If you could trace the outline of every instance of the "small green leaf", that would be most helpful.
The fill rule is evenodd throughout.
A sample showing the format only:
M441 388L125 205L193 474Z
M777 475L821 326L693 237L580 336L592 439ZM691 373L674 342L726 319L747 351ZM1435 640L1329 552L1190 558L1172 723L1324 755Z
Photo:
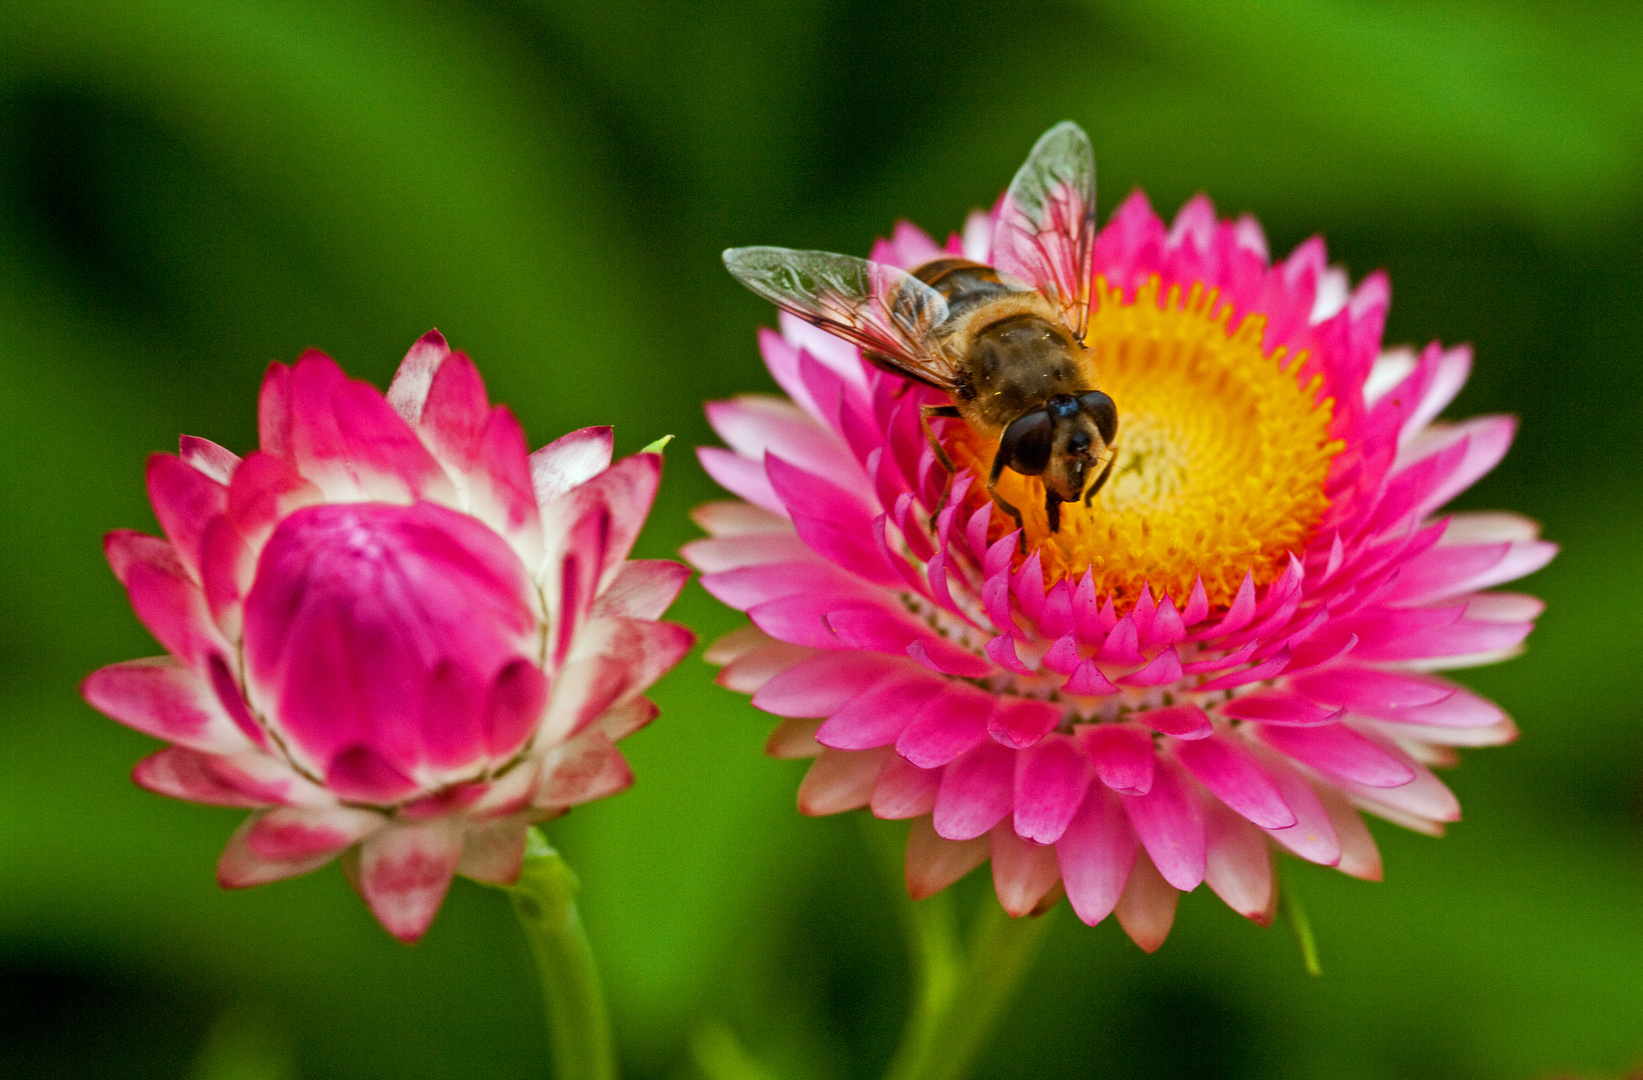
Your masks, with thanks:
M1294 933L1301 952L1304 966L1310 975L1317 977L1322 974L1312 925L1292 885L1286 881L1281 888L1280 911Z
M654 441L643 448L641 453L662 453L665 447L673 440L674 436L670 434L662 437Z

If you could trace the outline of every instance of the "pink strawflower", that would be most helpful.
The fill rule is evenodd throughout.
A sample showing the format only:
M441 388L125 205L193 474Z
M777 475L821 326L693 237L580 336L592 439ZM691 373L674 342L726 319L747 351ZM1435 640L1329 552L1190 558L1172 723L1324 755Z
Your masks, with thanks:
M610 428L584 428L528 455L522 429L507 408L491 406L475 366L433 330L409 351L385 397L317 352L269 368L259 401L260 448L243 459L204 438L182 437L180 457L157 453L148 461L148 488L165 540L121 529L105 538L108 557L140 617L169 655L104 667L84 681L83 696L105 715L174 744L138 764L135 781L154 792L203 803L254 808L218 862L219 882L235 889L307 873L341 854L350 877L384 927L404 941L423 935L456 874L504 884L518 876L527 825L626 788L633 778L614 742L651 721L657 709L640 694L689 650L690 631L658 620L689 575L678 563L626 559L653 501L662 468L659 454L639 454L612 465Z
M1498 706L1431 671L1499 660L1519 650L1543 604L1528 595L1483 591L1541 568L1555 553L1531 521L1506 513L1437 513L1500 460L1515 433L1511 417L1436 422L1470 373L1469 349L1381 350L1389 284L1378 272L1353 289L1314 238L1274 265L1255 219L1219 220L1207 198L1193 198L1167 228L1137 192L1096 237L1088 343L1120 417L1115 470L1090 509L1068 502L1050 532L1041 480L1006 470L998 490L1025 513L1025 556L1014 524L983 491L993 450L958 419L934 421L957 475L940 465L920 430L919 406L946 403L944 395L867 364L855 347L787 314L759 339L765 363L788 399L751 395L707 405L709 419L730 449L702 448L703 467L741 500L704 504L695 519L710 535L684 549L711 593L753 620L709 650L723 684L782 718L766 747L773 756L815 758L798 792L802 812L822 815L868 806L879 818L913 818L905 871L914 897L935 893L990 857L998 899L1012 915L1041 910L1064 895L1091 925L1114 913L1135 942L1151 951L1167 936L1179 894L1205 882L1234 909L1264 924L1276 910L1273 846L1364 879L1380 878L1381 860L1358 809L1434 835L1460 816L1456 799L1428 767L1454 763L1456 747L1507 743L1517 732ZM998 212L976 215L943 247L906 222L873 248L872 261L909 269L946 254L988 262Z

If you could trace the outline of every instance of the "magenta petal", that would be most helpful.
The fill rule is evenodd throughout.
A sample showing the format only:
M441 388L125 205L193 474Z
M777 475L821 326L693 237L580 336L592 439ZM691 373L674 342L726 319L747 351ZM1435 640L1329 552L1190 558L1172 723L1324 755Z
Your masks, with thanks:
M1297 819L1296 824L1284 829L1268 830L1268 834L1293 853L1320 865L1336 865L1342 857L1342 847L1329 815L1312 786L1292 765L1275 754L1257 754L1266 772Z
M873 814L882 819L899 820L929 814L934 807L942 776L939 770L921 768L896 755L887 763L875 782L870 807Z
M624 791L633 784L633 774L623 755L605 734L596 727L587 730L559 747L547 760L532 800L534 805L553 811L557 811Z
M1295 694L1280 690L1258 690L1222 704L1218 709L1221 714L1233 718L1293 726L1316 726L1335 722L1345 713L1344 707L1333 707L1321 705Z
M387 826L387 819L379 813L342 806L312 808L280 807L257 816L246 837L246 843L258 858L272 862L292 861L322 855L332 855Z
M968 840L986 833L1010 812L1013 800L1014 752L991 742L985 742L946 767L934 809L933 825L938 835L950 840Z
M995 892L1006 913L1015 918L1030 915L1058 881L1060 874L1055 848L1022 839L1004 823L990 831L990 851Z
M395 825L367 841L361 851L358 873L358 887L376 917L392 935L406 942L418 940L427 930L442 903L463 851L463 839L456 824L444 818L414 825Z
M922 674L910 672L893 676L864 691L831 715L816 733L816 738L822 745L845 750L859 750L893 744L918 711L943 689L943 680Z
M1206 840L1203 806L1195 787L1172 761L1159 760L1150 790L1144 795L1124 796L1123 805L1138 837L1165 880L1181 891L1190 891L1202 881L1205 870Z
M1295 825L1296 818L1271 780L1242 746L1225 735L1179 744L1175 747L1176 759L1214 795L1238 813L1262 828L1280 829Z
M142 760L133 771L133 780L140 786L161 795L209 805L256 808L287 804L299 785L297 776L284 764L261 754L245 754L229 757L206 754L182 747L170 747Z
M326 771L325 782L328 789L345 799L379 803L391 803L412 793L417 789L417 784L371 747L361 744L354 744L341 749L331 760Z
M988 721L988 732L1003 745L1014 748L1032 747L1054 729L1064 716L1063 708L1038 699L1002 696Z
M1135 715L1134 719L1158 732L1183 740L1208 738L1213 732L1213 725L1206 713L1198 705L1183 704L1148 710Z
M1117 680L1121 686L1148 687L1171 684L1183 678L1183 669L1175 648L1171 646L1160 653L1142 668Z
M613 449L612 428L598 425L573 431L531 453L529 461L533 489L539 506L544 506L610 467Z
M668 560L628 560L622 564L610 585L599 595L592 612L595 616L616 616L645 619L658 619L675 600L690 576L690 568Z
M1052 735L1033 747L1017 754L1014 785L1014 830L1024 839L1043 844L1054 844L1059 840L1083 802L1094 776L1094 770L1088 758L1066 736Z
M381 393L367 383L349 380L329 358L311 351L298 360L288 375L287 456L305 476L314 481L333 499L373 499L405 503L422 496L455 499L449 478L407 424L387 403Z
M1293 676L1289 682L1298 692L1315 701L1379 715L1386 710L1431 705L1444 700L1456 693L1454 685L1438 678L1350 665L1340 665L1331 668L1311 671Z
M1117 687L1108 679L1091 658L1085 658L1062 688L1065 693L1077 696L1090 696L1097 697L1117 693Z
M241 460L239 456L211 441L200 437L183 435L179 441L179 455L183 461L218 483L227 485Z
M578 636L564 665L554 676L548 708L541 722L541 737L552 741L582 731L608 710L645 691L687 653L695 642L694 633L676 624L646 620L606 617L591 620Z
M212 653L230 651L211 618L201 587L194 581L168 542L119 529L105 537L105 551L116 576L127 589L133 608L144 625L168 651L198 669Z
M1126 795L1140 795L1150 791L1155 777L1155 764L1153 742L1149 735L1133 727L1114 724L1098 724L1081 728L1078 733L1079 745L1090 760L1096 774L1107 787Z
M386 402L408 423L415 424L421 419L430 388L437 372L451 354L447 341L437 329L431 329L410 348L398 368L385 395Z
M988 720L996 703L992 696L965 684L953 684L920 712L902 732L896 743L897 752L915 764L925 768L939 768L988 741Z
M208 681L170 657L126 662L105 667L89 675L81 686L82 696L98 711L134 729L183 746L209 753L232 753L250 749L252 745L236 727L220 705Z
M1274 749L1329 776L1378 788L1398 787L1415 779L1416 773L1401 758L1380 747L1372 740L1342 724L1333 724L1325 727L1301 729L1260 725L1257 729L1260 738Z
M1232 909L1249 918L1265 924L1270 923L1274 905L1274 879L1267 841L1259 830L1222 803L1212 802L1205 808L1208 843L1205 882Z
M1137 837L1120 804L1120 797L1100 785L1091 785L1083 805L1056 844L1061 876L1071 905L1082 922L1093 926L1110 914L1121 896L1135 861Z
M483 724L487 749L492 761L504 761L521 748L535 730L548 699L549 683L544 673L529 660L517 659L505 666L496 676L487 699ZM434 741L430 734L424 733L425 746Z
M826 717L837 711L857 696L894 673L906 671L905 662L887 656L846 653L832 653L814 656L791 667L770 679L754 694L752 702L756 707L779 716L794 717Z
M330 862L338 853L334 850L322 851L316 854L285 860L274 860L261 857L251 849L249 838L265 814L253 814L244 821L230 839L218 862L217 877L219 885L225 889L241 889L283 880L310 872Z
M227 508L227 488L176 457L156 453L150 457L147 469L148 493L156 515L180 562L197 581L200 576L200 562L202 543L207 526Z

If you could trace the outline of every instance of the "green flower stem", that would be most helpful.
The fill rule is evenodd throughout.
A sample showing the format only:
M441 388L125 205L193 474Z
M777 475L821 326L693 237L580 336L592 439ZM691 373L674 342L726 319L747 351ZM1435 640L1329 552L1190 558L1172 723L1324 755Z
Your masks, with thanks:
M962 1080L1011 999L1019 981L1033 961L1056 909L1037 917L1010 918L990 895L983 901L982 911L969 931L967 943L962 940L952 896L948 890L919 902L909 899L898 881L904 925L916 971L917 987L913 1010L885 1080ZM877 836L882 851L889 847Z
M590 945L581 922L575 900L580 884L572 871L536 828L528 830L523 866L517 883L505 888L528 939L540 974L557 1080L616 1080L618 1072L602 989Z

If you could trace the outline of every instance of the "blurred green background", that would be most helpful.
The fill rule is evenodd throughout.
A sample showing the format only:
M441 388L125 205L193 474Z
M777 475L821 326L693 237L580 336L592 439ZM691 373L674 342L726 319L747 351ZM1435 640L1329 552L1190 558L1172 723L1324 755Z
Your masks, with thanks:
M1643 322L1643 12L1631 3L1181 2L1123 5L1055 0L672 4L174 0L141 4L11 0L0 11L0 1027L0 1074L10 1077L505 1078L546 1075L536 983L503 895L459 881L427 939L406 949L376 927L337 869L241 894L218 891L212 866L239 813L169 802L130 786L127 771L154 743L97 716L75 696L76 680L98 665L156 651L103 562L97 538L115 526L155 527L142 490L143 457L188 431L248 450L263 366L318 346L379 386L430 324L468 351L538 444L576 425L614 422L623 453L669 431L679 436L640 554L665 557L695 533L684 513L712 493L689 448L709 439L699 401L768 386L752 335L772 314L720 270L719 249L753 242L860 252L904 215L943 235L1000 190L1039 133L1063 117L1083 123L1098 150L1103 213L1139 184L1166 216L1201 189L1225 212L1255 211L1280 254L1315 231L1355 276L1384 266L1395 285L1389 342L1475 342L1477 371L1452 412L1521 414L1520 444L1463 502L1536 515L1565 553L1527 585L1551 604L1523 659L1462 676L1514 712L1524 736L1514 747L1471 752L1450 776L1468 816L1441 842L1375 823L1389 868L1383 885L1290 865L1320 938L1324 977L1307 977L1288 932L1250 925L1200 889L1159 954L1144 957L1111 922L1089 930L1065 913L978 1071L987 1077L1614 1077L1643 1060L1643 593L1639 351ZM657 690L664 718L626 744L639 779L631 794L580 809L548 830L583 875L586 918L604 964L625 1066L633 1077L691 1077L690 1041L728 1025L780 1078L873 1077L889 1057L908 997L893 890L857 820L801 820L792 803L800 766L760 756L767 722L692 657ZM708 640L737 623L692 585L674 611ZM959 888L980 903L985 874Z

